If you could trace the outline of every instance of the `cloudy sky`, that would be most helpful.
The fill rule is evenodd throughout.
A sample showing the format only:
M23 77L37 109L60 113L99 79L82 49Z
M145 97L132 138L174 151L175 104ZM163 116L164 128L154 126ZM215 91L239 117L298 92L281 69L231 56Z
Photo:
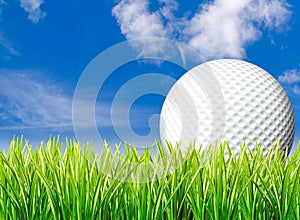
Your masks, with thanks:
M140 0L91 0L87 2L82 0L62 1L38 0L0 0L0 147L5 148L14 134L18 135L22 134L34 144L47 139L50 134L55 135L59 134L63 137L73 137L72 116L72 101L75 88L82 73L89 63L101 52L123 41L144 37L161 37L177 41L189 46L199 53L207 60L222 58L237 58L251 62L270 72L285 88L294 108L296 119L296 140L300 139L300 73L300 2L293 0L216 0L212 1ZM107 139L116 140L110 117L111 101L124 83L140 74L151 72L159 72L177 79L185 72L180 68L170 67L168 63L160 62L145 62L135 61L119 68L106 80L101 90L104 95L97 97L96 112L96 119L101 135ZM130 118L133 130L140 135L146 135L149 131L148 123L150 115L159 114L164 98L153 94L137 100L132 107ZM161 45L142 45L131 45L139 52L140 56L164 52Z

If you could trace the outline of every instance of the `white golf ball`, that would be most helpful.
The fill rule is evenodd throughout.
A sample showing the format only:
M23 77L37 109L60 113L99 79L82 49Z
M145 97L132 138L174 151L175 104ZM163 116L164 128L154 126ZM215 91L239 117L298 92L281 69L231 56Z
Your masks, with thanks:
M272 76L262 69L250 63L244 61L228 59L221 59L207 62L194 68L181 77L172 88L168 94L162 108L160 119L160 134L162 142L168 141L172 144L179 142L182 149L186 149L193 140L197 146L206 147L217 142L227 140L231 149L236 153L239 153L240 145L245 142L251 149L255 148L256 144L261 144L265 155L268 149L280 138L281 150L291 149L293 143L295 126L293 109L289 100L283 88Z

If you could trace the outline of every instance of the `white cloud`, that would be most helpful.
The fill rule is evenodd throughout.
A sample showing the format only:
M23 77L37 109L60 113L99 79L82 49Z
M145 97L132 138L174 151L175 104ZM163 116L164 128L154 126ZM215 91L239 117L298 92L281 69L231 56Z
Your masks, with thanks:
M159 11L163 17L169 21L171 21L173 22L177 20L178 19L174 16L174 12L177 11L179 6L177 1L175 0L158 0L158 1L161 5L161 9L160 7ZM170 26L170 23L169 24Z
M46 16L46 12L43 12L40 8L41 6L44 2L44 0L20 0L21 6L25 11L28 15L28 19L30 19L33 23L37 23L43 18Z
M202 5L201 11L194 16L191 21L188 21L185 31L189 37L188 43L209 58L214 57L224 57L228 56L233 57L244 57L244 42L254 41L258 38L260 33L258 31L253 25L245 20L245 18L241 18L241 13L245 7L245 0L240 0L232 1L232 4L228 4L228 1L223 1L219 0L214 2L213 4L208 4Z
M290 84L296 83L300 82L300 71L295 69L291 69L293 70L288 70L283 73L283 75L280 75L278 78L278 79L281 83Z
M156 12L152 13L149 10L149 2L146 0L122 0L118 5L113 8L112 13L116 17L121 29L122 34L123 34L129 39L140 37L165 37L168 35L168 31L164 27L160 14Z
M290 5L284 0L258 0L258 4L256 8L254 6L251 10L254 15L257 19L257 21L263 22L267 28L274 28L279 31L286 28L283 25L291 15L290 9ZM256 4L256 1L252 1L252 5Z
M113 8L112 13L116 18L121 30L122 34L124 34L128 40L137 38L150 37L163 37L167 38L169 34L165 28L161 16L158 12L153 12L153 13L149 11L149 4L148 0L122 0L118 5ZM157 44L152 44L140 42L138 45L131 45L139 51L141 55L147 55L155 53L159 53L163 49L163 45Z
M290 14L288 7L285 1L273 0L272 1L266 0L216 0L211 3L203 4L200 10L191 20L187 22L185 31L188 37L188 43L199 51L200 53L208 58L221 58L225 57L238 58L242 58L246 56L246 46L258 40L262 34L261 29L264 28L272 30L282 30L281 26L286 22Z
M21 71L5 70L1 69L0 74L0 127L5 128L59 128L72 126L71 116L72 118L72 99L67 96L56 86L49 81L47 81L43 73L37 72L33 75L33 71Z
M300 95L300 90L299 86L295 85L293 89L293 91L296 95Z
M158 0L162 7L155 11L151 12L149 6L149 0L121 0L113 9L113 14L116 18L120 26L122 33L129 39L145 37L163 37L181 41L190 45L207 58L222 58L227 57L238 58L242 58L246 56L245 50L246 46L258 40L262 34L262 29L282 31L285 23L290 16L289 6L285 0L219 0L211 1L199 5L199 9L190 19L185 17L181 18L175 18L174 13L178 8L178 3L174 0ZM151 50L159 49L163 47L150 46ZM145 50L150 49L144 46L137 48Z

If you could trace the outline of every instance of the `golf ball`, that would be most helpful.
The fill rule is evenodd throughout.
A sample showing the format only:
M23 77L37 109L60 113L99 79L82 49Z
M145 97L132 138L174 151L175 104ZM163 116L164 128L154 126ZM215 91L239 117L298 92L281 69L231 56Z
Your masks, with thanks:
M269 73L257 66L247 62L239 60L227 59L208 61L194 68L182 76L171 89L166 98L162 108L160 119L160 134L163 144L167 141L173 145L179 142L182 149L186 149L192 141L198 146L207 147L212 144L226 140L233 151L238 154L240 149L240 145L244 143L253 150L257 144L261 144L265 156L270 147L280 139L281 150L288 148L288 153L293 145L295 127L293 110L290 102L283 88Z

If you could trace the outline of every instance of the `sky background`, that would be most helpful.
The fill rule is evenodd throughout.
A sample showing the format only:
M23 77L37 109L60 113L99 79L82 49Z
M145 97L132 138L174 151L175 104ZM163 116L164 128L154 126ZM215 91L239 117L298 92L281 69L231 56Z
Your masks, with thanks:
M201 54L207 60L223 58L235 58L248 61L261 67L273 75L285 88L293 106L296 124L295 145L300 138L300 22L300 2L296 0L230 0L196 1L157 0L153 1L143 0L92 0L88 1L78 0L53 1L47 0L0 0L0 148L6 149L13 135L24 135L33 145L52 136L60 134L62 138L74 136L72 124L72 98L78 81L84 69L99 53L123 41L143 37L162 37L186 44ZM103 95L98 97L96 108L96 121L100 124L98 128L103 137L113 142L117 140L111 123L110 114L112 100L117 91L127 81L141 74L156 72L178 79L186 72L182 69L169 63L145 62L135 61L118 68L106 81L101 90ZM165 98L153 94L139 98L132 106L130 118L133 130L140 135L146 135L149 131L148 123L150 115L159 113ZM158 45L139 45L135 48L140 51L140 55L159 53L162 48Z

